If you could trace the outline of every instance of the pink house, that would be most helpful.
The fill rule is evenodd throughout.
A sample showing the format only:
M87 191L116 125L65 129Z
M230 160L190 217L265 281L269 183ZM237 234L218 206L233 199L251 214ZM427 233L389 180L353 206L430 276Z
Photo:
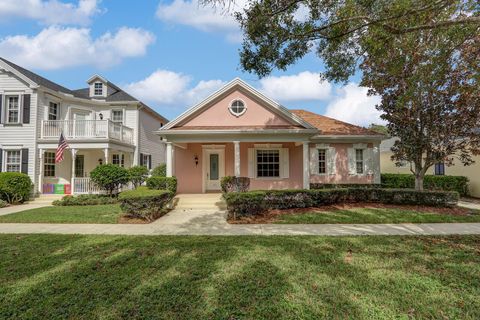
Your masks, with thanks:
M310 188L311 183L340 184L359 184L380 183L380 163L379 144L385 137L369 130L304 110L289 110L262 94L239 78L232 81L200 103L194 106L156 132L166 141L167 176L176 176L178 180L178 193L201 193L219 191L221 178L225 175L251 177L251 189L287 189Z

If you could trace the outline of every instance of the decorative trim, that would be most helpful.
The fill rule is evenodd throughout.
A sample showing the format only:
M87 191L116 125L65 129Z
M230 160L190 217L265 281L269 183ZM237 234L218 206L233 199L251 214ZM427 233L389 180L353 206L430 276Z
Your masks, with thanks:
M262 149L266 148L269 149L282 148L282 144L254 144L254 148L257 149Z
M239 98L234 98L230 103L228 107L228 109L232 115L233 115L238 118L239 117L243 115L247 110L247 105L243 99ZM235 113L232 109L232 104L237 101L238 101L242 102L244 107L243 111L239 113Z
M356 149L367 149L368 147L368 145L364 143L355 143L357 144L353 144L353 148Z
M225 145L202 145L202 149L225 149Z

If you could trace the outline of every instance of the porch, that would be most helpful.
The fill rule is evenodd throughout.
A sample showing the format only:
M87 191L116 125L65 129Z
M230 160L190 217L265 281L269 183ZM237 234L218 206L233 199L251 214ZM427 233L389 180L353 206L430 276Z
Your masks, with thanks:
M113 163L128 168L133 166L134 154L133 150L127 152L123 149L105 148L71 148L64 151L64 160L60 163L55 163L55 148L40 149L39 155L40 161L39 180L39 193L46 194L62 194L66 195L71 194L97 194L101 193L97 186L91 181L90 172L97 166L101 164Z
M62 132L68 141L75 140L99 140L103 139L108 140L112 140L128 144L133 144L133 129L126 126L118 122L115 122L108 119L106 120L42 120L40 138L44 140L57 140Z

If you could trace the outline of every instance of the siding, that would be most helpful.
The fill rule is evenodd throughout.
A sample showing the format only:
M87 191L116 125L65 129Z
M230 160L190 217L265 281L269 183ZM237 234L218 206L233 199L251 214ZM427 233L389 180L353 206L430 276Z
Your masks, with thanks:
M152 167L156 167L160 164L165 163L165 144L161 141L159 136L153 132L160 128L162 121L152 116L147 112L143 110L139 110L139 127L138 134L139 132L138 143L138 153L137 160L140 153L148 154L152 154Z

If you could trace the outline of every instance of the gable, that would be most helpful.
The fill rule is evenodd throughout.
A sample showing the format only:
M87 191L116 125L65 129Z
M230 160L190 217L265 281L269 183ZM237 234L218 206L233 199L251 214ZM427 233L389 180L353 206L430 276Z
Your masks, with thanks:
M226 129L231 128L233 129L251 127L258 128L304 128L279 112L273 109L265 102L257 98L239 86L235 87L208 104L200 110L174 127L175 128L189 129L198 128L219 128ZM236 116L230 112L229 107L234 100L239 100L243 101L246 107L246 111L242 115Z
M30 87L26 83L11 73L6 70L2 68L0 68L0 91L22 91L27 89Z

